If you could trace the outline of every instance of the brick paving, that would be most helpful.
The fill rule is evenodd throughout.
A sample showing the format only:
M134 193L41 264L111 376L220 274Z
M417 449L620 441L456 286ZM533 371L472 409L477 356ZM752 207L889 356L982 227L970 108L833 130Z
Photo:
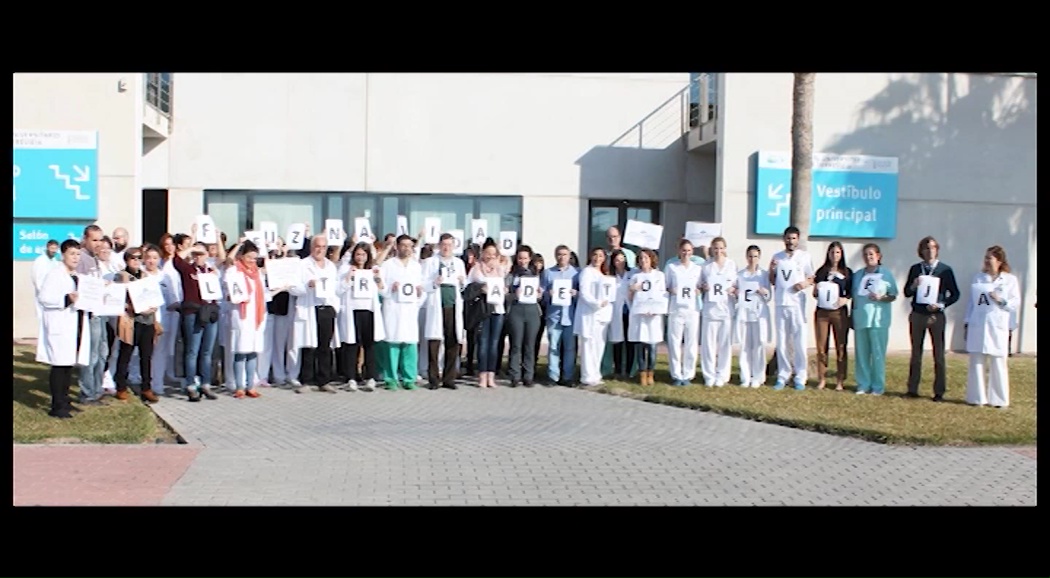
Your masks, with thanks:
M566 388L463 388L457 390L296 394L284 389L265 389L260 399L236 399L224 394L216 401L188 402L176 395L154 406L157 413L201 452L161 502L168 505L1035 505L1035 450L1011 448L947 448L890 446Z
M14 492L14 506L141 506L160 505L164 497L183 474L199 452L200 448L186 445L105 445L83 444L55 445L17 445L13 446Z

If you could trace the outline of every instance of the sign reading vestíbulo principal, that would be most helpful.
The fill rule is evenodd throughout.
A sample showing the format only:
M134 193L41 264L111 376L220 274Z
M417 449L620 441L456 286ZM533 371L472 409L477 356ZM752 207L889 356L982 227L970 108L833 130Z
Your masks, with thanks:
M813 158L810 227L810 235L816 237L861 238L880 238L891 239L896 237L898 194L898 158L822 153L814 153ZM759 151L756 176L755 234L781 235L790 222L791 156L789 152Z

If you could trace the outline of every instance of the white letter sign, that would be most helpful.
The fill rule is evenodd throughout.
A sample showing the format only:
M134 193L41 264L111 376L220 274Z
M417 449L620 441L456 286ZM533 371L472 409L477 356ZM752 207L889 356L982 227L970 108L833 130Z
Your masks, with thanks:
M343 221L340 219L327 219L325 222L325 233L328 246L342 246L346 237L343 227Z
M488 237L487 227L488 219L472 219L471 222L472 242L481 246Z
M297 251L303 248L305 236L305 224L301 223L297 223L289 225L285 241L288 248L294 251Z
M500 231L499 249L499 253L504 256L510 257L515 256L517 244L517 233L514 231Z
M916 303L924 305L936 304L938 300L940 282L940 278L932 275L923 275L918 277L919 285L916 291Z
M218 241L217 231L212 217L208 215L201 215L196 217L195 221L197 226L197 240L206 244L216 244Z

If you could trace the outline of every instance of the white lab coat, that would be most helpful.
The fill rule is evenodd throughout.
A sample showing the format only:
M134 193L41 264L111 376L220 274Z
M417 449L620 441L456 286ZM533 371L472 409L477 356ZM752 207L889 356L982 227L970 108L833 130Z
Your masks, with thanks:
M423 287L423 270L420 262L411 257L406 266L399 257L394 256L384 261L381 267L381 276L384 282L382 313L387 343L418 344L420 340L419 310L423 297L418 295L415 301L406 303L398 301L398 297L393 288L396 283L401 290L407 282L416 287Z
M301 260L302 274L300 283L290 289L290 293L296 297L294 310L293 333L293 348L297 350L305 348L318 348L318 343L316 307L319 303L315 296L315 290L308 286L309 281L322 276L327 277L332 283L336 283L338 271L334 263L327 259L323 260L323 264L320 268L311 256ZM330 347L334 349L338 348L340 343L339 325L337 322ZM333 306L338 313L340 306L338 295L335 299L329 299L327 304Z
M36 304L38 323L38 335L43 335L43 309L39 301L40 292L46 276L51 270L57 266L62 266L61 262L49 257L45 253L35 259L32 268L32 277L34 288L35 304Z
M665 341L664 322L666 315L662 314L650 315L636 314L633 308L629 317L629 323L627 341L645 344L657 344ZM653 279L663 279L666 287L666 276L661 270L653 269L647 274ZM640 268L633 271L633 276L645 274Z
M591 266L586 266L581 269L578 280L579 285L577 306L575 312L573 326L575 334L584 339L591 339L605 336L609 321L599 320L598 315L600 309L601 299L599 299L600 285L603 277L599 271ZM608 303L605 308L611 309L614 304Z
M993 284L999 296L1007 301L1005 306L992 302L975 306L972 296L968 301L965 322L968 326L966 343L967 351L997 357L1006 357L1009 352L1008 344L1011 316L1020 306L1020 292L1017 277L1010 273L1001 273L994 279L987 273L982 272L974 276L971 284L982 283Z
M435 287L435 281L440 272L441 257L436 255L423 262L423 277L426 303L425 308L424 339L444 341L444 329L440 286ZM462 292L466 285L466 269L462 260L456 257L451 257L454 269L452 275L445 275L455 281L455 318L457 341L462 344L466 342L466 332L464 326Z
M337 329L343 343L352 344L356 343L356 329L354 317L355 303L351 283L347 278L351 270L350 262L346 261L338 269L339 283L336 291L340 299L340 308L337 318ZM373 313L374 341L379 342L385 340L385 330L378 288L374 288L373 295L371 301L371 309Z
M54 366L87 366L90 362L90 334L86 314L75 309L73 303L66 307L65 300L67 295L77 290L72 277L64 265L60 265L51 269L44 278L38 301L43 310L42 326L43 330L38 341L36 357L36 361ZM79 350L77 341L78 319L81 315L85 316L80 337Z
M266 290L264 286L260 292L252 279L245 275L245 279L250 287L248 299L244 318L241 317L241 304L229 302L228 294L226 297L229 309L230 342L233 353L238 354L262 353L266 346L266 325L269 320L265 310ZM257 318L256 310L258 301L263 301L263 310L261 324ZM236 266L226 268L224 274L237 271ZM225 281L223 284L225 293Z

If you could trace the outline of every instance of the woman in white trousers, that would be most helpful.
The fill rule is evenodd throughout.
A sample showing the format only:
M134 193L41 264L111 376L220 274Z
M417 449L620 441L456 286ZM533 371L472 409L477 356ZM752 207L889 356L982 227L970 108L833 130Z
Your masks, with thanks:
M734 262L726 256L726 241L719 236L713 240L708 249L711 259L702 266L701 289L704 296L701 347L701 368L705 386L721 387L730 381L731 371L733 312L729 299L735 295L737 268Z
M987 249L982 272L974 276L971 286L971 298L968 304L965 320L967 350L969 354L969 367L966 396L967 403L977 406L991 405L998 408L1009 407L1009 379L1007 362L1010 322L1011 315L1020 305L1019 281L1011 272L1004 249L997 245ZM985 375L986 368L988 372L987 381Z
M750 245L746 253L746 267L737 273L736 297L736 318L734 336L736 342L740 345L739 362L740 386L758 388L765 384L767 367L766 347L772 340L772 325L769 302L772 298L772 290L768 277L768 271L760 267L761 251L757 245Z
M601 384L601 365L610 324L612 320L612 304L616 298L616 280L607 276L605 251L596 247L589 252L589 265L580 272L579 280L578 301L573 325L575 333L580 341L580 358L581 372L580 383L585 386L592 386Z

